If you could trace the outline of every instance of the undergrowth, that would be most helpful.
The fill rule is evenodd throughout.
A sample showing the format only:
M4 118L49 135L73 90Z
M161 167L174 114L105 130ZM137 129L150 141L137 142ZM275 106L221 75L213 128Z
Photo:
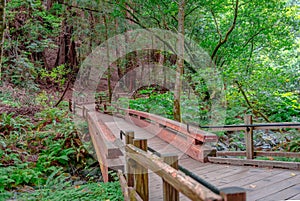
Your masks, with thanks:
M48 104L40 104L41 110L32 117L21 115L14 113L2 113L0 116L0 200L6 200L10 199L19 200L122 200L122 193L118 182L106 183L102 183L102 178L97 161L92 157L92 153L88 153L79 133L75 128L72 117L68 109L66 102L62 102L58 108L49 107ZM8 94L1 94L0 100L6 99L9 104Z

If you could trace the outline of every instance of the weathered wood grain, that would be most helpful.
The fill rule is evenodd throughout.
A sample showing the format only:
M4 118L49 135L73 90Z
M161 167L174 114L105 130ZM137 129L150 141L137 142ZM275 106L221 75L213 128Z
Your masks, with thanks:
M140 165L137 163L134 169L135 184L135 188L137 192L144 201L148 201L149 199L149 186L148 173L148 169L141 165ZM136 139L133 141L133 145L138 148L144 151L147 151L147 140L141 139Z
M159 158L143 151L139 149L132 145L126 145L125 149L129 157L133 159L137 162L147 167L153 171L161 177L167 182L172 184L174 188L181 192L191 199L194 200L207 200L208 198L216 200L222 200L222 198L214 193L191 178L182 173L178 171L166 164Z
M179 201L179 191L176 190L173 186L163 179L163 200L166 201ZM172 167L176 170L178 170L178 156L173 154L162 154L161 157L163 161Z
M252 127L248 128L249 127L245 128L245 134L246 150L246 158L249 159L253 159L254 157L254 152L253 135L253 129ZM250 115L245 115L244 120L245 124L247 125L251 125L252 123L252 116Z
M300 153L294 152L289 152L271 151L255 151L254 154L254 156L258 156L275 157L283 157L296 158L300 158ZM246 156L246 152L244 151L218 151L216 154L216 156Z
M208 157L208 160L213 163L217 163L235 165L248 165L262 167L281 168L292 169L296 170L300 170L300 163L298 162L289 162L277 161L259 160L240 159L232 158L226 158L212 157Z

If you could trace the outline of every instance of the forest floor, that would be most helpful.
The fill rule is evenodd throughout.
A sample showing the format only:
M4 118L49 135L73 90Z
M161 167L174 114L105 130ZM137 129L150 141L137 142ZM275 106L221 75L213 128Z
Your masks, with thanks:
M87 150L86 145L82 143L80 133L75 129L67 101L72 97L71 86L58 107L52 107L59 99L63 90L57 91L57 87L47 88L46 86L35 92L29 92L25 90L15 88L10 85L2 85L0 88L0 197L0 201L3 200L122 200L122 194L118 182L102 183L102 178L98 162Z

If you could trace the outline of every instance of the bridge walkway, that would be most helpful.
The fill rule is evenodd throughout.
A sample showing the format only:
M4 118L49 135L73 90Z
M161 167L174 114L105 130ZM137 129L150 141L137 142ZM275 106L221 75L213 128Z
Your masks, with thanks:
M167 143L144 129L128 122L121 118L100 113L97 113L98 120L104 122L114 135L118 138L120 137L120 131L134 131L135 135L135 138L148 139L148 146L160 153L176 153L179 157L179 164L185 168L196 174L218 188L237 186L245 188L247 191L247 200L253 201L254 200L261 200L265 201L272 200L295 200L300 199L300 171L274 168L264 168L248 166L237 166L208 163L202 163L190 157L172 145ZM149 190L150 200L163 200L161 178L155 174L150 172L149 175L149 184L150 188ZM180 195L180 200L188 200L184 195Z

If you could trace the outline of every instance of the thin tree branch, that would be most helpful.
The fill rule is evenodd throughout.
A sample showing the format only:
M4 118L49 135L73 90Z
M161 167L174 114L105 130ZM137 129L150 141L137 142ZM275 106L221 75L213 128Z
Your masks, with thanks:
M222 35L220 31L219 26L214 13L212 9L210 10L214 20L216 28L220 38L219 40L222 41Z
M253 53L254 49L254 39L252 39L251 42L251 47L250 54L248 59L248 63L246 67L246 72L248 75L249 71L250 65Z
M249 38L243 45L243 47L246 47L250 41L252 41L254 38L255 37L260 34L264 29L265 31L265 28L260 29L257 33L256 33Z
M124 18L138 25L142 28L147 29L147 27L146 27L140 23L140 22L128 17L126 17Z
M54 106L55 107L57 107L63 99L65 95L69 88L69 86L72 80L72 77L71 79L72 76L69 76L69 79L66 87L64 91L63 92L63 93L58 101Z
M231 26L228 30L226 34L224 39L219 41L217 45L213 51L212 56L211 55L212 60L213 60L218 51L221 46L227 42L229 36L234 29L236 25L236 22L238 14L239 0L236 0L235 5L234 12L234 16L233 21Z
M201 7L199 6L195 6L195 7L191 9L188 13L185 14L185 18L192 13L197 9Z
M270 119L269 121L268 117L258 110L256 110L250 102L244 90L243 89L242 84L237 81L236 80L237 87L238 85L239 90L242 94L249 108L252 109L252 110L254 114L256 113L258 114L264 119L268 122L270 122Z
M162 3L166 8L170 8L169 7L163 0ZM173 15L169 15L176 21L178 21L178 19ZM177 1L177 3L178 3L178 2Z

